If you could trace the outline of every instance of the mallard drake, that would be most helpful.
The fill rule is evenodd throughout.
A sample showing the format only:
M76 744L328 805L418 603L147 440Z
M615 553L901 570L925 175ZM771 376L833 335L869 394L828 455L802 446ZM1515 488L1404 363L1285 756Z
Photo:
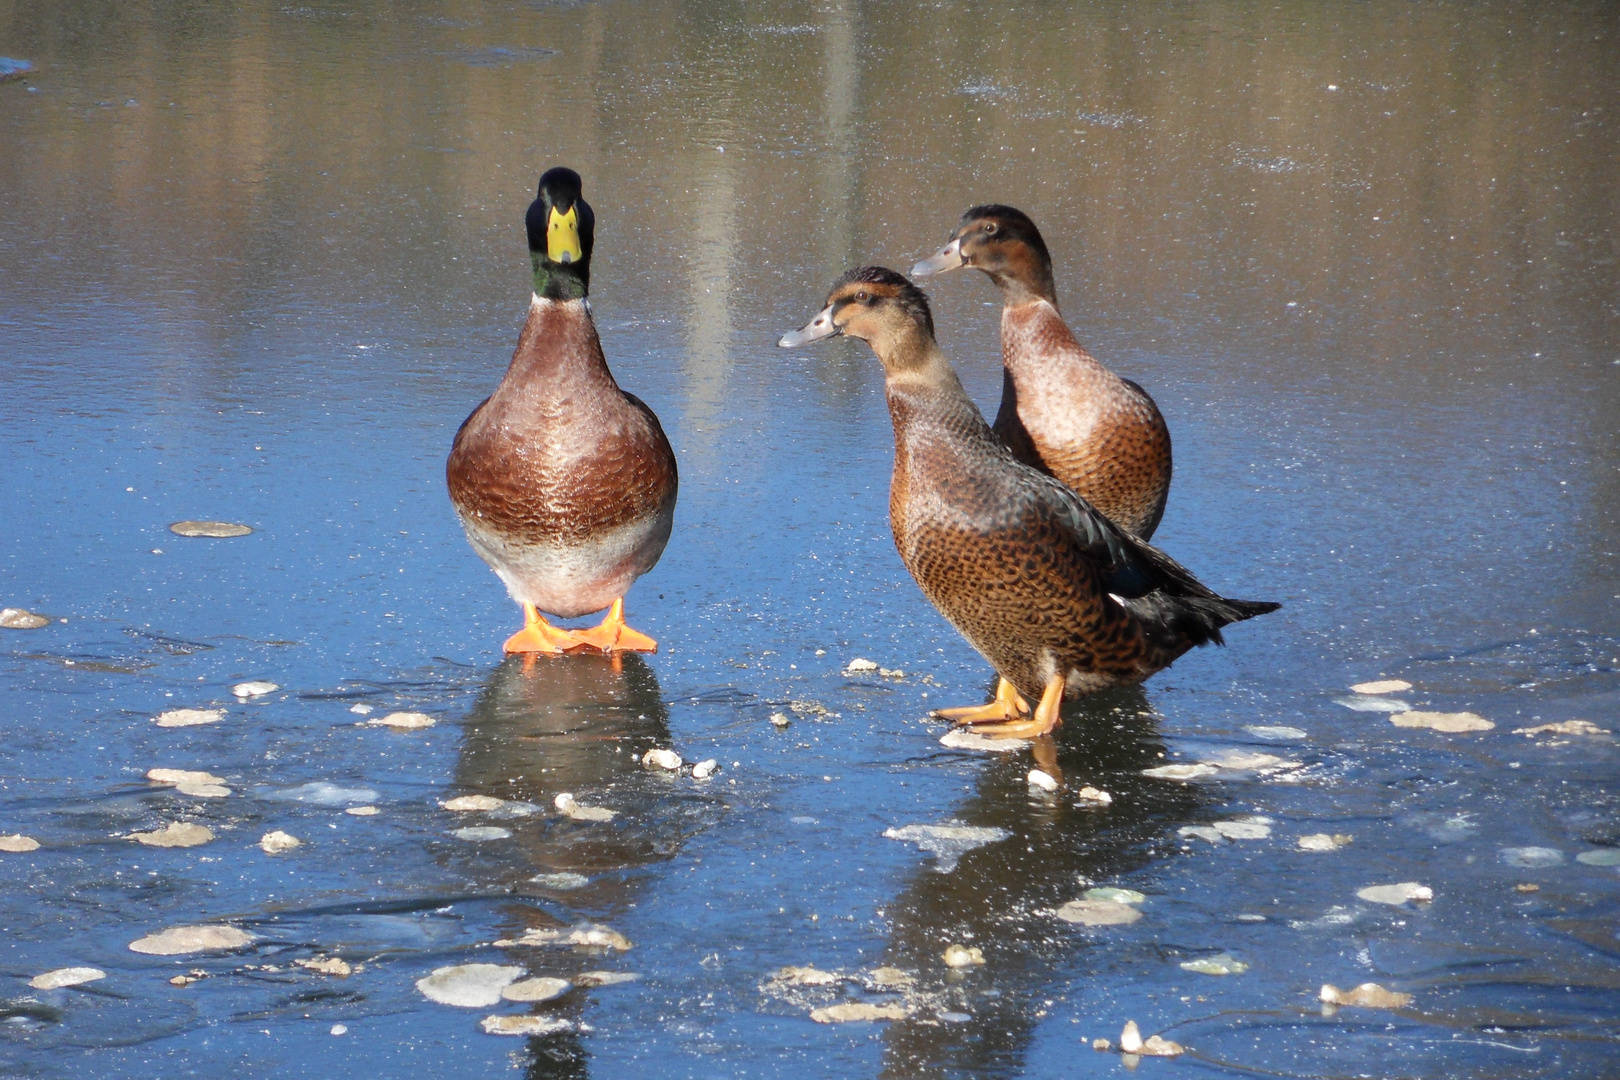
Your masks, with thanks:
M1003 396L993 429L1020 460L1063 481L1116 524L1147 540L1162 519L1171 479L1172 460L1169 430L1154 401L1140 386L1113 373L1082 348L1057 307L1050 254L1038 229L1026 214L1009 206L990 204L969 208L942 250L912 267L913 276L926 276L965 266L982 270L1002 291Z
M525 217L535 286L528 314L509 368L495 392L474 410L458 431L446 467L450 496L473 549L494 569L525 613L525 627L505 643L505 652L564 652L578 649L656 651L656 641L624 625L622 599L633 581L655 566L670 536L677 493L677 461L656 416L640 399L620 389L608 368L586 299L594 234L594 212L582 197L580 175L561 166L545 172ZM567 630L552 626L540 613L572 618L609 608L603 623L591 629Z
M900 558L931 602L995 668L1000 678L995 701L987 706L945 710L937 714L964 723L985 724L984 735L1035 739L1057 726L1061 699L1143 681L1198 644L1222 643L1220 627L1276 609L1275 603L1223 599L1168 556L1119 527L1063 483L1017 460L981 417L935 340L928 300L909 280L888 268L864 267L846 273L832 288L824 308L805 327L780 338L784 348L840 334L866 340L882 363L896 443L889 516ZM1040 702L1030 717L1026 697Z

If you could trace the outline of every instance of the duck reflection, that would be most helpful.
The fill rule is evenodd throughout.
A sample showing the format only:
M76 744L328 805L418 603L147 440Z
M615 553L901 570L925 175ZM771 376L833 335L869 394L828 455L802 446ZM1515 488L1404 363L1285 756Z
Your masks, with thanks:
M494 795L508 804L478 821L511 830L511 839L466 852L464 873L484 887L508 891L515 899L500 921L501 937L518 938L529 932L613 922L631 905L645 877L634 871L671 858L679 849L683 833L701 825L707 802L680 793L667 776L651 774L636 762L647 749L669 745L668 715L655 673L641 656L633 654L508 657L493 673L466 720L463 747L456 771L456 794ZM531 975L564 978L577 988L534 1009L538 1017L577 1022L584 1009L592 971L626 970L612 947L538 948L511 948L504 962L523 964ZM585 1043L574 1031L529 1038L529 1077L576 1078L590 1075ZM614 810L611 821L574 820L555 810L554 801L562 793L571 793L580 805ZM495 850L506 854L498 863L487 857Z
M1141 771L1159 764L1164 747L1153 728L1148 700L1139 687L1084 698L1064 709L1065 723L1053 741L1036 746L1036 755L1047 772L1065 777L1062 790L1049 794L1028 788L1028 758L1022 754L1002 755L983 771L974 796L955 815L967 825L1005 829L1010 838L968 852L948 875L924 865L890 908L893 928L884 963L915 975L915 999L926 1004L913 1019L891 1023L886 1034L884 1077L963 1075L981 1077L1016 1073L1039 1018L1040 1002L1061 990L1053 985L1083 938L1083 931L1040 913L1079 897L1084 881L1107 884L1150 863L1160 840L1203 801L1196 787L1143 778ZM941 955L950 942L979 947L986 963L959 974L946 968ZM1107 790L1115 801L1104 810L1078 806L1073 793L1088 784Z

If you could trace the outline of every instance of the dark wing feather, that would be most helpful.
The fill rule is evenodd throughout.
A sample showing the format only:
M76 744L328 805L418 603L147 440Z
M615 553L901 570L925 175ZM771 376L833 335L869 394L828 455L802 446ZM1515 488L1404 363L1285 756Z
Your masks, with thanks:
M1203 588L1171 560L1115 525L1083 498L1056 479L1026 468L1021 478L1032 488L1032 494L1047 506L1067 529L1079 554L1096 568L1109 592L1128 598L1138 597L1165 586L1167 575L1145 553L1160 554L1164 562L1178 571L1194 586Z
M1189 638L1196 644L1221 643L1220 627L1277 609L1281 605L1270 602L1227 600L1208 588L1170 556L1115 525L1071 489L1056 480L1029 470L1024 479L1038 485L1039 496L1067 528L1078 554L1098 570L1105 588L1151 629Z

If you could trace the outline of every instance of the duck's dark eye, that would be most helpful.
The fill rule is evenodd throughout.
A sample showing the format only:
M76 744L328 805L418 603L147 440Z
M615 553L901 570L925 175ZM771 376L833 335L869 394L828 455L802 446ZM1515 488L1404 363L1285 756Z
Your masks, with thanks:
M994 235L999 230L995 222L989 222L984 226L984 230L987 235Z
M866 304L870 302L870 295L864 291L859 291L855 298L859 303Z

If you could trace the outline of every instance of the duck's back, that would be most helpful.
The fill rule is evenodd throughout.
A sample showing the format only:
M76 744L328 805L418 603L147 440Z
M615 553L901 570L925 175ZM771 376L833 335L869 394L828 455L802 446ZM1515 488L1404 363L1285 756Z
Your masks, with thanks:
M656 418L643 402L619 388L608 369L585 301L554 301L535 297L509 371L494 394L469 416L457 435L446 469L450 496L474 547L506 582L515 599L568 618L606 607L657 561L670 535L677 484L675 457Z
M1119 526L1144 539L1150 538L1163 515L1171 479L1172 459L1169 430L1154 401L1141 387L1114 374L1091 357L1075 338L1055 307L1044 300L1003 309L1002 340L1005 370L1003 398L993 429L1019 460L1059 479Z

